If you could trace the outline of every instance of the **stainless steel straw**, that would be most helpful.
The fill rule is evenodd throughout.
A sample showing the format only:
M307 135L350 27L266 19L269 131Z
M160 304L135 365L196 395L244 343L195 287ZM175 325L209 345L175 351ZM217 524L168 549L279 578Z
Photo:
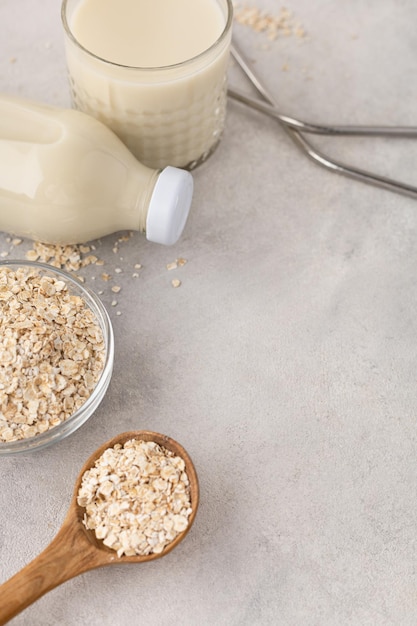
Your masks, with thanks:
M319 125L306 122L281 114L272 96L253 71L234 41L231 48L232 56L255 88L267 103L249 97L242 92L232 88L228 90L229 96L255 109L275 118L298 146L315 162L332 171L369 184L411 197L417 198L417 187L336 161L319 151L306 139L302 133L312 133L331 136L340 135L366 136L417 137L417 127L391 126L355 126Z
M324 125L303 121L293 117L281 114L277 108L273 105L255 98L251 97L239 89L229 87L228 93L230 97L245 104L278 120L292 129L313 134L335 136L386 136L408 138L417 137L417 127L401 126L332 125Z

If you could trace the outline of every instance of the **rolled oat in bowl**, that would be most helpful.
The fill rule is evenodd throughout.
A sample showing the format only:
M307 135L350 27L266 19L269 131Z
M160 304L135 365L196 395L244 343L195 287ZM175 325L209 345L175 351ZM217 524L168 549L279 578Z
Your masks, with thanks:
M108 366L110 343L112 349L112 335L106 312L98 299L75 279L64 272L41 264L9 261L0 263L0 452L18 450L43 445L60 436L61 432L68 434L84 422L98 405L94 397L103 395L100 383ZM53 435L47 433L59 428ZM71 422L75 416L74 428ZM112 365L111 353L110 374Z

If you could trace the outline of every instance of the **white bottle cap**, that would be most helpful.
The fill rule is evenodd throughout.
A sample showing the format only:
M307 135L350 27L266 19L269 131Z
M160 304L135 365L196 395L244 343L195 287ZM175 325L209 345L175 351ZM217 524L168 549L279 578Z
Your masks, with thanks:
M193 178L189 172L169 165L159 175L153 191L148 210L146 222L146 238L153 242L167 245L171 245L177 242L183 231L189 213L193 192Z

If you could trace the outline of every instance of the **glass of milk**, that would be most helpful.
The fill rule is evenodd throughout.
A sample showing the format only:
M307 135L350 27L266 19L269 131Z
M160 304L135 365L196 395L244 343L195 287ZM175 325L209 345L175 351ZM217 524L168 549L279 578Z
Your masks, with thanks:
M65 32L66 54L72 100L76 108L97 118L113 130L140 161L151 168L162 168L168 165L191 169L205 161L219 143L225 123L227 92L226 84L233 15L232 0L62 0L62 18Z

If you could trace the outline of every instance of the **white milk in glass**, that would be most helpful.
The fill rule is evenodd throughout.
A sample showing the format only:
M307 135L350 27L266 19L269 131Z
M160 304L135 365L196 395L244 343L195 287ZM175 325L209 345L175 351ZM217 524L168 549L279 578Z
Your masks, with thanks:
M74 106L104 122L114 131L141 162L154 169L169 165L191 168L205 160L219 142L224 126L226 107L226 76L231 34L232 9L230 0L63 0L63 20L66 31L67 62Z

